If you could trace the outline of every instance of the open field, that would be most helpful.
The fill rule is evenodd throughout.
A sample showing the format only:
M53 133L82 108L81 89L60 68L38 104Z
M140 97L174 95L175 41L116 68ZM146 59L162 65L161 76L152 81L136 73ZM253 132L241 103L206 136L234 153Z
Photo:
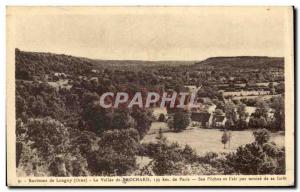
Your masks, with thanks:
M278 95L256 95L240 96L235 96L231 98L234 100L249 99L254 99L258 98L264 100L270 100L271 98L280 96L280 94L276 94Z
M250 143L254 141L253 132L252 130L236 131L230 131L231 137L230 146L227 146L227 149L224 149L224 145L221 142L221 138L223 133L221 130L215 129L191 128L179 133L169 132L164 132L168 129L166 123L161 123L155 122L152 126L149 132L142 141L144 143L152 142L156 142L157 133L156 135L155 133L161 126L164 133L163 134L167 139L168 141L173 142L178 142L182 146L187 144L194 148L198 154L204 154L207 152L218 152L216 153L224 152L228 152L236 150L238 146L244 145ZM284 135L277 133L271 133L271 141L275 142L279 146L284 146Z

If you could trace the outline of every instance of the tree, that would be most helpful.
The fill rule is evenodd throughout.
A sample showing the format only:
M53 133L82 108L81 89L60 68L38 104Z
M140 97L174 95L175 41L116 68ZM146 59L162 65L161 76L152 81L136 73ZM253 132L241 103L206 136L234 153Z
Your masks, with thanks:
M199 157L196 153L191 147L192 146L186 145L183 149L176 143L169 143L163 135L161 131L160 131L157 138L158 139L158 143L151 143L147 144L146 148L147 148L148 154L153 160L147 167L144 171L143 169L141 173L145 173L147 175L187 175L191 174L192 175L201 173L206 174L210 173L213 174L211 168L214 169L209 165L204 165L199 161Z
M241 174L249 175L266 174L285 174L285 156L281 156L285 153L284 147L283 149L278 148L274 143L269 143L269 132L265 129L254 132L255 142L238 147L235 153L228 154L226 157L226 162L227 166L232 167L236 173Z
M246 118L248 114L246 112L246 105L242 103L240 103L237 107L237 113L239 117L239 119L245 119Z
M141 139L142 138L143 138L149 130L152 123L154 119L153 114L153 113L151 110L147 109L133 108L131 114L135 121L136 122L135 127L139 133Z
M256 142L260 145L262 145L268 142L270 138L270 134L268 130L266 129L262 129L260 130L254 131L253 134Z
M185 145L185 146L182 151L182 155L187 162L192 163L196 162L199 159L194 149L189 145Z
M275 88L277 94L283 94L285 91L285 86L284 82L282 82L278 84Z
M174 128L174 120L175 119L171 118L167 120L167 124L169 129L173 130Z
M174 117L174 122L173 129L175 132L179 132L185 129L189 125L190 121L188 113L181 111L177 111L179 112L175 112Z
M270 84L269 82L268 88L270 89L270 93L273 95L277 94L276 93L275 87L273 82L271 82Z
M263 100L259 100L256 104L256 108L257 107L254 113L253 112L254 117L258 117L257 118L261 117L268 118L269 105L264 101Z
M222 115L223 115L223 113L222 109L216 109L215 111L215 115L219 115L217 116Z
M226 149L226 145L229 140L230 140L230 137L227 131L225 130L223 133L222 138L221 136L221 141L224 146L224 149Z
M236 129L241 130L245 129L247 128L247 124L246 119L247 118L249 114L246 111L246 105L242 103L239 103L237 107L237 113L239 117L239 118L236 123Z
M69 133L68 128L67 128L61 123L51 118L45 118L41 119L30 119L27 125L26 124L27 130L27 134L28 140L32 141L31 147L33 148L37 148L39 155L40 155L46 160L52 160L54 159L53 155L55 154L66 153L70 144L69 137Z
M134 119L130 116L129 111L128 109L117 109L113 114L112 122L111 127L113 129L124 129L133 128L135 127L135 123Z
M62 123L49 117L45 118L37 119L29 119L27 123L19 127L18 135L17 137L19 142L18 146L18 164L24 170L28 170L28 173L32 173L36 176L46 175L51 176L73 176L73 170L79 169L70 164L73 159L77 159L78 163L81 164L81 174L88 174L87 167L84 166L86 162L78 148L81 146L74 142L75 138L79 136L77 131L76 134L72 134L72 128L65 127Z
M153 159L153 172L157 175L171 175L179 170L182 167L177 163L183 160L183 156L180 152L180 148L178 144L179 143L174 143L168 144L168 142L165 137L162 136L161 132L158 137L158 142L156 146L155 152L152 157Z
M251 116L250 120L249 121L249 127L256 128L267 128L269 125L269 119L268 114L269 110L269 106L265 101L261 100L260 100L256 103L256 107L257 107L255 111Z
M273 99L272 104L271 104L274 110L274 119L273 126L272 128L278 131L281 130L285 130L285 106L284 97L277 97Z
M225 110L225 105L223 101L217 100L214 102L216 106L216 110L219 109L223 111Z
M165 141L166 139L163 135L162 129L160 127L158 134L159 135L155 138L159 141L157 142Z
M85 122L87 131L91 131L99 135L101 135L104 131L109 130L112 126L113 114L109 109L105 109L103 108L99 105L89 104L91 105L87 105L83 110L82 114L82 118Z
M161 113L159 116L158 121L161 122L165 122L165 115Z
M231 130L235 128L235 124L233 120L234 119L229 118L231 119L227 119L225 123L225 129L230 130Z
M89 169L93 172L94 175L108 175L112 174L117 175L125 175L136 167L136 155L138 151L139 143L139 134L136 129L116 129L109 131L105 131L102 136L98 144L100 148L96 152L92 153L88 160Z
M235 110L235 106L233 102L228 102L227 104L226 102L225 109L225 115L227 120L226 120L225 124L225 128L228 129L234 129L235 127L235 126L237 119L237 115Z

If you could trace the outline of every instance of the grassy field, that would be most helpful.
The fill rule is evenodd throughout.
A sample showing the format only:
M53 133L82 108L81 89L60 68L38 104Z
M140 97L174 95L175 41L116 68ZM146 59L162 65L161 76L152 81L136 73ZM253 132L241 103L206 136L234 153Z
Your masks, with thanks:
M280 96L280 94L276 95L257 95L241 96L235 96L231 98L237 100L244 99L254 99L259 98L263 100L270 100L271 98Z
M254 141L253 132L252 130L236 131L230 131L231 135L231 140L226 149L224 149L224 145L221 142L221 138L223 133L221 130L213 129L194 128L190 128L180 133L169 132L166 123L154 122L151 127L149 132L142 141L144 143L152 142L156 142L156 139L159 128L162 128L163 134L167 139L168 141L173 142L178 142L182 146L187 144L194 148L198 154L204 154L207 152L218 152L216 153L225 152L235 151L238 146L250 143ZM279 146L284 146L284 135L277 133L271 133L271 141L275 142Z

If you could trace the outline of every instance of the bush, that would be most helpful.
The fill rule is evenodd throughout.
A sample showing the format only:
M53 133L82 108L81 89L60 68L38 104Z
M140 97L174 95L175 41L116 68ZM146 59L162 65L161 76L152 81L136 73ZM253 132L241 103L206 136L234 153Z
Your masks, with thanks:
M167 124L169 129L173 130L174 128L174 120L175 119L172 118L168 119Z
M184 130L189 125L190 121L188 113L184 112L179 111L181 112L176 112L174 115L174 119L173 130L176 132L180 132Z
M89 175L89 171L87 169L87 164L86 160L82 155L81 149L86 152L91 148L86 141L79 142L79 137L82 136L80 132L64 126L62 123L48 117L47 118L33 119L29 119L27 123L18 128L22 130L21 135L18 132L18 138L17 159L18 167L26 172L26 174L34 174L34 176L82 176ZM76 165L75 159L77 163Z
M256 131L253 133L255 138L255 142L248 144L244 146L240 146L235 153L232 153L226 156L226 162L228 166L233 168L236 173L241 174L249 175L266 174L285 174L285 148L280 149L273 143L268 142L270 136L267 130L263 129L263 130Z
M160 114L158 120L160 122L165 122L165 115L164 114Z
M254 131L253 134L256 142L260 145L261 145L268 142L270 138L270 134L268 130L266 129L262 129L260 130Z
M138 140L139 142L139 133L134 129L124 129L120 130L116 129L115 130L109 131L104 132L98 144L99 145L99 149L93 153L91 155L88 159L89 168L93 173L95 175L112 175L110 174L119 175L124 175L129 172L133 170L136 166L136 154L138 153L139 145Z

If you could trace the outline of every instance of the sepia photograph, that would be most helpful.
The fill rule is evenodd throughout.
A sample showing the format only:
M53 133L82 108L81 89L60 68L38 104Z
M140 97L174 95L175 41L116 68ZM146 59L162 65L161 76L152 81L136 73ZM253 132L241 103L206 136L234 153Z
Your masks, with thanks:
M283 186L294 186L294 92L293 7L150 7L18 7L8 6L6 11L7 35L7 181L9 186Z

